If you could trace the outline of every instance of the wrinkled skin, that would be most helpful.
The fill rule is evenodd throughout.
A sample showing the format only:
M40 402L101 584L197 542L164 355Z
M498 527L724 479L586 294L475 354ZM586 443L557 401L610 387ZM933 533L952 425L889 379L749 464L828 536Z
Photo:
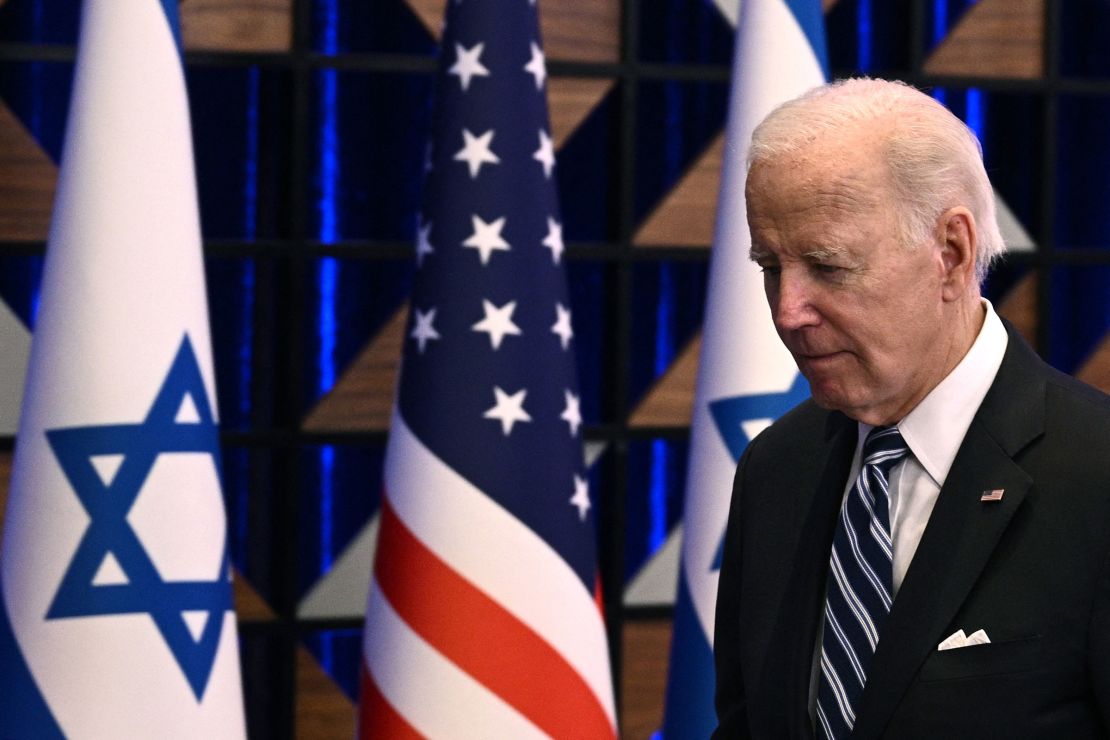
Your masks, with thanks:
M958 204L938 214L934 233L920 244L904 245L899 227L898 206L886 167L876 153L873 134L831 142L816 141L795 154L752 165L745 197L752 238L751 257L763 269L766 294L776 329L810 384L814 401L826 408L839 410L857 420L876 425L896 423L918 404L962 359L978 334L984 314L974 273L975 225L971 212Z

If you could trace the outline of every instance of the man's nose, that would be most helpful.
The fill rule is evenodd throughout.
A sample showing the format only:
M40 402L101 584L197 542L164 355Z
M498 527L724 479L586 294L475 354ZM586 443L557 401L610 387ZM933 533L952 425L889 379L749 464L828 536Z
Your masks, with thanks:
M772 306L774 323L780 331L794 330L816 324L820 317L814 306L812 287L806 278L791 271L783 270L779 276L779 280Z

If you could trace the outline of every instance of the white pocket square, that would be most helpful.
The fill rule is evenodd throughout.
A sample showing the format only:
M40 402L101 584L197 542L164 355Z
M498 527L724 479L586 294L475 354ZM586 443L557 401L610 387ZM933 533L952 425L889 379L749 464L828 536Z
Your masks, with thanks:
M976 645L987 644L991 641L983 629L977 630L970 635L966 635L964 630L960 629L942 641L938 646L938 651L942 651Z

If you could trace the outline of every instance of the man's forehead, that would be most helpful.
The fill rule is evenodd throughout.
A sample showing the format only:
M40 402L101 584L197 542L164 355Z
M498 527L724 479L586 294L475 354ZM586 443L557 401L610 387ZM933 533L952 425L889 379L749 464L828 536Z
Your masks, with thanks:
M750 257L755 260L776 259L786 255L822 259L833 254L857 253L864 245L856 244L862 227L872 228L888 222L893 211L894 199L884 165L879 157L848 151L831 152L827 151L801 152L754 163L749 175L747 195L748 216L752 239Z
M796 151L754 162L749 173L747 187L749 196L764 194L806 201L810 206L847 209L872 208L883 202L890 192L889 171L875 147L855 140L842 141L815 141Z
M757 208L770 207L776 210L803 210L819 214L827 211L831 217L839 211L849 212L870 211L884 203L889 191L879 173L867 169L835 167L827 163L816 162L806 165L767 163L753 168L749 175L748 186L749 205Z

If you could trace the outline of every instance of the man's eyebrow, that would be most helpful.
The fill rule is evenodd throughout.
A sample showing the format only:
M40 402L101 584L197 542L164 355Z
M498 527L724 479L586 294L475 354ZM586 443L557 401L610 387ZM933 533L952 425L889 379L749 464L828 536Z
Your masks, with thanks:
M810 250L806 252L804 256L808 259L817 261L833 259L843 257L847 252L845 248L832 246L833 247L824 247Z
M759 262L760 260L773 258L773 253L756 245L752 245L749 250L749 259L754 262Z
M845 248L832 246L833 247L823 247L809 250L802 255L807 259L817 261L833 259L844 256L847 252ZM754 262L765 260L776 259L775 254L770 250L764 249L756 245L752 245L749 250L749 259Z

